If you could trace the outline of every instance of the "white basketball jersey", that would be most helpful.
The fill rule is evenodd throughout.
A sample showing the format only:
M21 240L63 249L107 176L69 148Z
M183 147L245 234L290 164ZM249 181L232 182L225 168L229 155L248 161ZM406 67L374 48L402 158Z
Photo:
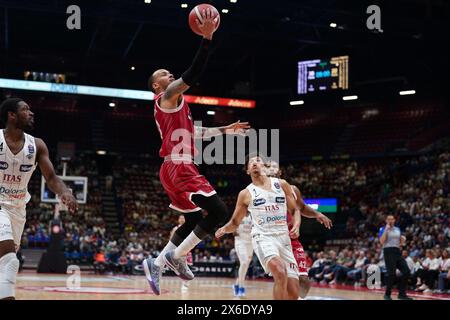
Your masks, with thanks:
M251 201L248 207L252 218L252 236L259 234L260 235L279 235L288 233L286 196L280 184L279 179L275 178L271 178L271 191L268 191L256 186L252 182L247 188L251 195Z
M36 154L37 150L34 137L25 133L25 142L21 151L15 155L11 151L8 146L5 139L3 130L0 128L0 205L15 207L24 207L31 197L27 189L29 181L36 167Z
M237 233L236 240L246 240L251 241L252 221L251 215L246 215L241 222L237 230Z

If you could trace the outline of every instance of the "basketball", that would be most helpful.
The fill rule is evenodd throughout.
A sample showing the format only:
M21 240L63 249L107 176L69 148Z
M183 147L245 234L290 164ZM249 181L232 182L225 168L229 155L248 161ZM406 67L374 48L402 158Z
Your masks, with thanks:
M202 35L202 33L198 27L196 21L197 18L201 23L202 21L201 13L208 8L212 10L214 18L218 17L218 21L217 21L215 30L217 30L220 24L220 15L217 9L213 6L209 4L199 4L192 9L189 15L189 25L192 31L198 35Z

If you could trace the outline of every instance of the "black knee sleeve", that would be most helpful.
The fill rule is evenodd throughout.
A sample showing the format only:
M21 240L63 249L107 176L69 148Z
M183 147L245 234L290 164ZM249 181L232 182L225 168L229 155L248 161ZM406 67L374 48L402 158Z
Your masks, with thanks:
M202 239L206 237L208 234L212 234L219 225L226 222L229 218L229 213L227 207L223 201L219 198L217 194L209 197L204 197L206 196L196 194L192 196L192 201L198 206L207 211L207 216L200 221L194 231L198 237Z
M174 245L179 246L188 235L193 231L197 224L201 221L203 217L202 212L201 210L197 211L184 214L185 219L185 223L177 229L170 240Z

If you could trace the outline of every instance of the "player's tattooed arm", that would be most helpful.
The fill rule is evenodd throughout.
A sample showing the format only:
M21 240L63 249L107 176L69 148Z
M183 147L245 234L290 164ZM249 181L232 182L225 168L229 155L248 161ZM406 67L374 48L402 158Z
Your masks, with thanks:
M170 83L162 96L160 101L160 105L162 108L173 109L177 107L179 103L180 97L183 93L189 89L189 85L188 85L184 82L182 78L180 78Z
M222 135L221 127L213 127L211 128L198 126L194 126L194 138L197 139L208 139L212 137Z
M248 211L248 206L250 202L251 195L246 188L239 193L234 212L229 222L228 222L222 227L217 230L215 234L216 238L220 238L225 234L235 232L238 228L241 222L246 215Z
M242 122L238 121L233 123L229 125L220 127L205 127L195 126L195 139L208 139L212 137L217 136L224 134L230 134L245 135L247 130L251 127L248 122Z
M288 209L288 214L292 213L293 218L292 223L293 227L291 228L290 233L291 238L298 238L299 234L299 230L301 222L301 218L300 209L297 204L292 194L292 192L290 186L285 180L281 179L280 178L280 183L283 190L286 196L286 201Z
M72 193L72 192L56 174L54 168L54 167L49 158L49 152L47 147L43 140L38 138L35 138L37 149L37 162L50 190L59 196L61 200L68 208L72 212L76 211L78 206L75 198Z
M297 197L297 205L299 206L301 213L301 215L308 218L312 218L316 219L319 223L323 225L328 229L330 229L333 225L331 220L326 216L310 207L305 204L300 191L297 186L292 186Z

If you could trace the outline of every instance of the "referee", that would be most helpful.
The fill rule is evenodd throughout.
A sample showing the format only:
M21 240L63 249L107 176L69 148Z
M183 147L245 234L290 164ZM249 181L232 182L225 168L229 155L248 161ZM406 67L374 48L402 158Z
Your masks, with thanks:
M410 271L406 262L402 257L400 247L405 244L406 238L402 236L399 228L395 226L395 219L393 215L388 215L386 219L386 226L380 228L379 234L380 242L383 247L383 252L387 274L386 289L384 297L385 300L392 300L391 295L392 287L396 277L396 269L399 269L402 275L398 284L398 288L399 292L398 297L399 300L413 300L406 295L406 289L407 281L410 276Z

